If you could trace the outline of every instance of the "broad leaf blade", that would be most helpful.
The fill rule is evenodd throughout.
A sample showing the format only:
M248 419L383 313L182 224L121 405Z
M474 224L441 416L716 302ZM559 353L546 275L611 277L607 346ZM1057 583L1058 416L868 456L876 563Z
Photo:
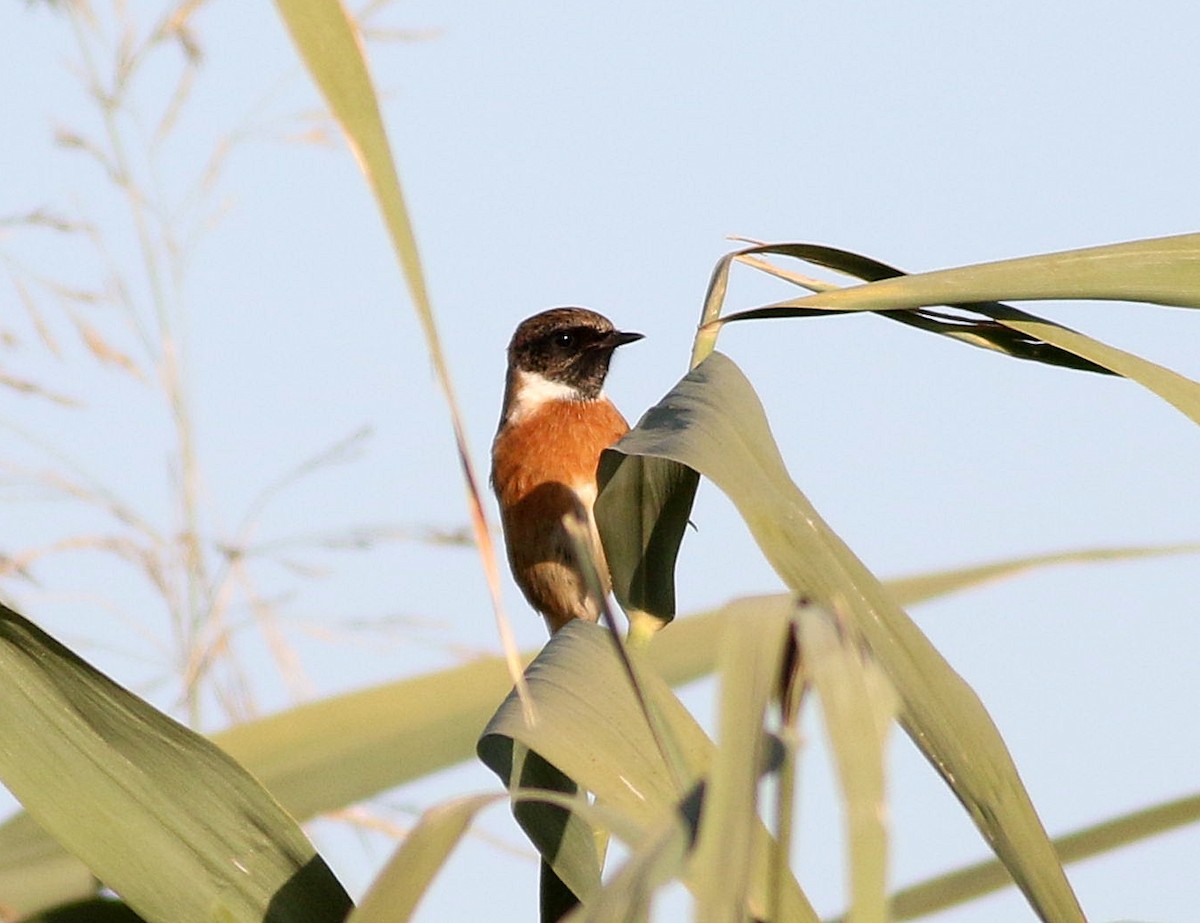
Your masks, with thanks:
M761 406L750 384L730 360L716 352L695 369L616 446L618 452L667 458L692 468L713 481L733 500L770 563L792 590L845 608L902 698L901 720L907 731L957 795L1040 914L1050 921L1082 921L1081 911L999 733L972 689L954 672L871 573L833 533L789 477L772 437Z
M253 771L294 815L302 820L360 801L405 782L472 757L477 738L497 706L512 686L503 657L484 657L467 664L299 706L282 713L237 726L216 735L213 740Z
M487 657L453 668L307 704L221 732L212 740L249 769L299 821L357 802L392 787L470 758L481 729L512 685L505 662L499 657ZM0 893L5 904L25 914L94 892L91 874L24 813L0 825Z
M269 915L278 920L330 923L342 919L351 907L348 898L298 826L249 773L210 742L166 717L95 670L18 614L0 606L0 778L39 823L82 860L135 911L149 921L260 921Z
M143 919L122 902L106 898L92 898L49 909L32 917L22 918L22 923L144 923Z

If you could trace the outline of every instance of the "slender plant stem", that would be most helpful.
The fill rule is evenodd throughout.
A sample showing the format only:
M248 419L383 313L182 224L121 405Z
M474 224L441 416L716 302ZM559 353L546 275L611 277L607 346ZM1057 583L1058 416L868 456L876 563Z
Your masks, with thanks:
M770 920L779 920L782 909L782 890L790 872L793 834L795 827L795 815L798 754L801 744L797 709L790 715L786 715L779 737L785 751L778 773L778 786L776 804L776 843L771 857L769 875Z
M115 84L109 92L102 85L86 29L73 6L70 19L92 89L98 99L116 181L123 192L134 227L157 328L157 349L152 342L155 338L147 336L151 358L158 364L161 383L168 400L177 440L177 484L180 524L177 538L186 590L172 612L180 663L187 664L203 627L208 607L208 580L207 565L200 539L201 521L199 506L200 476L186 385L186 372L179 342L179 298L169 299L163 283L162 257L156 248L144 199L138 191L118 116L123 87ZM191 681L182 692L188 721L198 727L201 718L197 683ZM130 79L127 72L121 81Z

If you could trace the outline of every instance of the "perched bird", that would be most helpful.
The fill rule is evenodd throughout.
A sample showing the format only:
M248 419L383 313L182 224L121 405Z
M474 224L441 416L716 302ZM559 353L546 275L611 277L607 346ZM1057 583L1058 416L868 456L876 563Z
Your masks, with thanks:
M618 331L603 315L582 308L568 307L546 310L520 323L509 344L505 393L499 427L492 446L491 484L498 499L510 566L517 583L527 600L544 618L552 634L573 618L597 621L602 602L589 592L570 536L563 524L564 516L575 515L587 522L596 566L606 593L612 586L591 511L597 494L596 476L600 453L627 433L629 425L602 390L614 349L642 338L642 334Z

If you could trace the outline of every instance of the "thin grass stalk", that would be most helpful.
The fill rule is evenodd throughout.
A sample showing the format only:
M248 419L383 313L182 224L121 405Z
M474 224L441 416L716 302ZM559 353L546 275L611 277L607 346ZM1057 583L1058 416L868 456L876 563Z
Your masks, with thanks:
M798 712L785 717L779 736L783 749L783 757L777 773L778 780L775 804L775 820L776 836L769 871L770 920L781 921L783 885L790 871L793 838L796 821L796 791L798 772L798 754L802 742L797 720Z
M181 309L176 303L173 313L163 282L162 258L154 242L144 198L135 184L134 173L117 115L124 84L143 57L146 45L130 56L120 84L113 86L111 94L104 90L89 39L76 6L68 6L69 17L90 86L98 100L114 173L113 177L124 196L133 225L148 288L153 316L157 324L157 337L151 337L135 311L131 311L134 328L141 331L144 347L159 369L177 439L178 508L181 521L177 542L182 564L184 591L172 613L180 665L195 663L194 648L207 619L211 602L206 560L200 543L201 521L199 510L200 474L186 384L186 369L180 352L175 314ZM184 684L183 703L189 725L201 725L199 683L203 673L193 673L193 681Z

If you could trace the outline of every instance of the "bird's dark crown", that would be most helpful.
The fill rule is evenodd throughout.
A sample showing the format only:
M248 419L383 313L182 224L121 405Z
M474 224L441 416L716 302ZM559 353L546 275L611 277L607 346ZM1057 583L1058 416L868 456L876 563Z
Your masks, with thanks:
M565 307L547 310L525 320L517 328L508 348L509 382L518 371L540 375L547 380L573 388L580 400L594 400L600 395L613 352L618 346L640 339L643 335L618 331L607 318L593 311L577 307Z

